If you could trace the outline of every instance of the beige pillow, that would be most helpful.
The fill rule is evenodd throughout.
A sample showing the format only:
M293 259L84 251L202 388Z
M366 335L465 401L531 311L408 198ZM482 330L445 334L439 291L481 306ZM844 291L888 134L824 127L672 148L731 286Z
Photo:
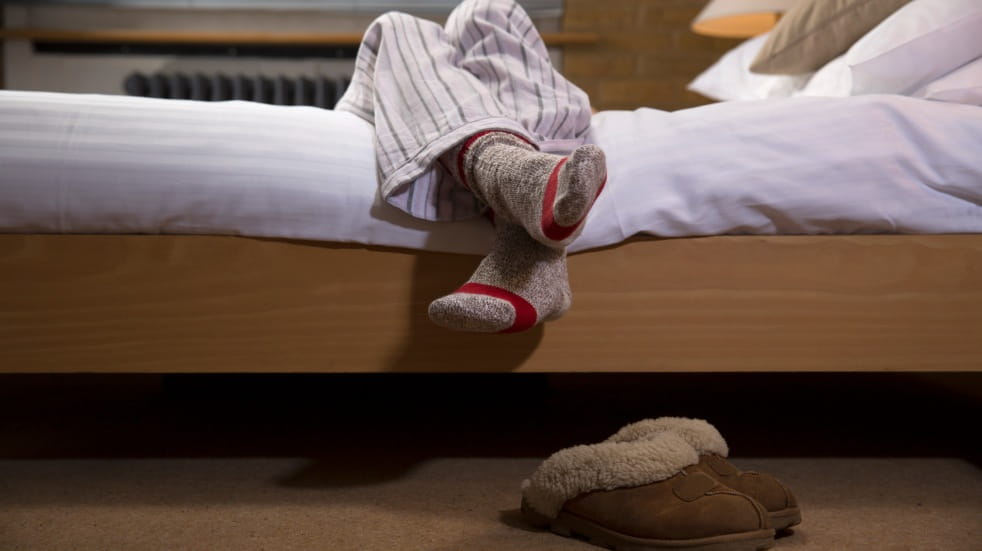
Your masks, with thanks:
M850 46L879 23L910 0L799 0L780 19L750 67L751 72L770 74L797 74L815 71L836 57L846 52Z

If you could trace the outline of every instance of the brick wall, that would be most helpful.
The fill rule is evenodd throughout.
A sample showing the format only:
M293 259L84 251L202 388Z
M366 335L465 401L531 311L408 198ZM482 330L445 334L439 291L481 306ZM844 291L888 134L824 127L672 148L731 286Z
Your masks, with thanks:
M0 40L0 89L5 89L4 78L5 71L4 64L4 41ZM5 12L3 6L0 6L0 28L4 28L4 24Z
M599 33L600 39L596 46L566 48L564 55L564 74L590 95L594 107L598 109L632 109L644 106L667 110L674 110L709 103L708 99L684 89L688 82L718 59L723 53L739 44L739 40L711 38L692 33L688 27L707 0L566 0L563 29L567 31L590 31Z

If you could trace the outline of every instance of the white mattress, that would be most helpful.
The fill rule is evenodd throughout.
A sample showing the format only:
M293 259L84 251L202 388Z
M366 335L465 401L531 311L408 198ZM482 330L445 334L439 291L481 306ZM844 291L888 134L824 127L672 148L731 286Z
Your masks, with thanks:
M486 252L493 234L484 218L460 223L435 223L416 220L377 200L371 126L350 114L307 107L283 107L243 102L211 103L129 97L0 91L0 232L226 234L307 239L473 253ZM597 114L591 138L608 153L608 184L571 251L611 245L639 233L670 237L723 234L923 233L982 232L982 108L895 96L863 96L844 98L801 98L723 103L670 113L649 109Z

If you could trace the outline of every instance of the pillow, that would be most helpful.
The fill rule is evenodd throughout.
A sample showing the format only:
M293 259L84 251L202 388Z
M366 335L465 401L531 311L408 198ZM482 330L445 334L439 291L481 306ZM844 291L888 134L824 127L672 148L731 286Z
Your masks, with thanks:
M814 73L803 88L795 92L792 96L809 96L842 97L851 95L852 81L850 69L845 60L845 56L839 56L831 61Z
M982 106L982 56L974 61L926 85L914 93L913 96L932 100Z
M787 11L770 33L770 37L750 66L752 72L768 74L795 74L815 71L833 59L847 51L853 43L910 0L800 0Z
M794 76L788 75L762 75L751 73L749 69L750 64L768 37L766 33L757 37L747 40L727 52L714 64L699 75L688 85L688 89L709 98L721 101L736 100L752 100L776 97L787 97L806 83L809 75Z
M853 95L875 93L909 94L982 55L982 0L915 0L894 13L855 44L845 56L853 74Z

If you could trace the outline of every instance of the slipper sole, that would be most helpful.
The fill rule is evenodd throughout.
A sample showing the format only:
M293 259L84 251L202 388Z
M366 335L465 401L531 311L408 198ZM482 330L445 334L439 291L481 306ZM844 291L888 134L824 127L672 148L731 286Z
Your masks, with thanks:
M562 510L555 519L550 519L534 510L523 499L521 511L529 523L538 528L547 528L559 535L587 540L591 543L618 551L684 550L689 551L762 551L774 546L775 530L770 528L749 532L686 540L665 540L635 537L608 529L593 522Z
M799 507L794 507L768 513L770 525L776 530L785 530L801 523L801 515Z
M691 551L761 551L774 547L774 530L769 528L755 531L684 540L669 540L642 538L620 533L601 526L589 520L562 510L549 526L553 532L568 537L579 537L587 540L596 545L602 546L618 551L682 550Z

